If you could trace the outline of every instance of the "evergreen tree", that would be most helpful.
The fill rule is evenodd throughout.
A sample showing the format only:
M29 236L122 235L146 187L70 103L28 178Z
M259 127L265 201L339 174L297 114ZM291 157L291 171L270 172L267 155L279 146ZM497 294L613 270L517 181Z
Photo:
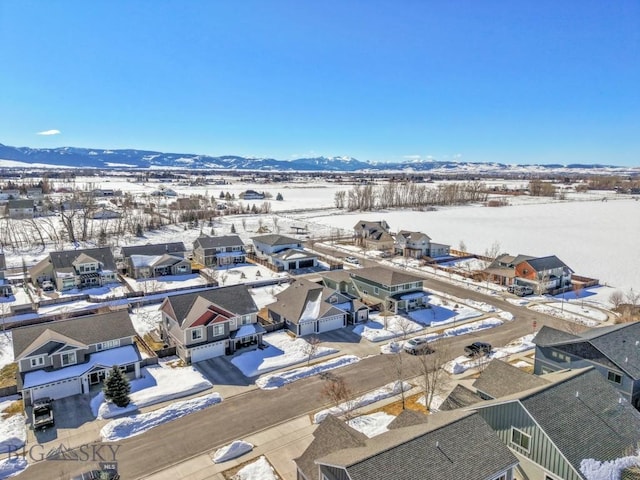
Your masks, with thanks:
M101 229L99 233L98 240L98 245L101 246L105 246L107 243L107 234L105 230L103 229Z
M225 195L224 192L221 191L219 197L221 199L225 199Z
M233 224L232 223L230 232L233 234L237 233L236 232L235 224Z
M278 201L282 201L283 199L283 197L281 193L278 193L276 197L277 202Z
M135 233L137 237L143 237L144 235L143 228L141 224L139 222L136 226L136 233Z
M130 385L128 380L119 367L114 365L105 380L103 390L105 398L119 407L126 407L130 402L129 394L130 392Z

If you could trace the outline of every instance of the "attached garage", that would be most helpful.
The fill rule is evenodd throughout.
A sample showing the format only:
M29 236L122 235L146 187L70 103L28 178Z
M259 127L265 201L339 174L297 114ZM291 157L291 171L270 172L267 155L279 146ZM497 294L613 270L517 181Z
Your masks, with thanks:
M298 268L305 268L314 267L315 265L315 260L313 259L309 259L307 260L300 260L298 263Z
M225 355L225 341L218 342L196 347L190 349L191 363L194 363L212 358L219 356Z
M299 331L298 335L301 336L307 335L315 333L315 321L312 321L308 322L304 322L299 324L298 327Z
M345 326L345 315L337 315L322 319L318 320L318 330L320 333L342 328Z
M82 393L82 386L80 378L71 378L36 387L31 388L31 400L33 401L41 398L48 397L54 399L58 399L75 395Z

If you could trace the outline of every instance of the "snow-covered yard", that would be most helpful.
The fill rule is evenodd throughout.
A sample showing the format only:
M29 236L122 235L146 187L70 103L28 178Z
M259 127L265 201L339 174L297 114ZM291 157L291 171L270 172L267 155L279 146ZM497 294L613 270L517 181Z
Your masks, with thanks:
M599 309L592 307L588 304L584 304L565 302L555 302L551 303L540 303L532 304L528 307L534 311L565 319L589 327L593 327L597 326L608 319L608 314Z
M2 331L0 334L0 368L13 362L14 361L12 341L12 335L11 331Z
M375 412L375 413L359 416L346 422L348 425L366 435L367 437L371 438L387 431L388 431L388 425L397 417L383 412Z
M278 480L279 478L276 474L273 468L265 457L261 456L257 460L246 465L239 470L232 479L236 480Z
M110 421L101 429L100 434L103 441L116 441L142 434L155 427L203 409L221 402L223 400L218 393L212 393L196 398L172 403L168 406L152 412L125 417Z
M260 389L269 390L279 388L289 383L328 371L358 362L360 358L353 355L345 355L322 362L310 366L297 368L279 373L264 375L256 380L256 384Z
M352 332L372 342L378 342L401 336L405 336L421 330L423 326L405 317L398 315L389 315L385 316L379 313L372 313L367 322L355 326Z
M245 376L251 377L296 364L307 361L309 357L309 343L305 340L301 338L293 338L283 331L278 331L263 336L263 343L270 345L264 349L258 349L240 354L232 358L231 362L242 371ZM328 355L338 352L335 349L319 345L312 356L314 358Z
M26 429L26 420L24 415L20 414L16 414L8 417L4 414L0 420L0 453L5 453L14 451L24 446L27 434Z
M129 286L135 291L147 293L155 293L179 288L205 286L207 282L203 277L198 274L186 274L184 275L170 275L153 278L137 279L127 277L123 277Z
M98 418L109 418L131 412L144 407L197 393L211 388L212 384L198 371L193 366L177 367L173 368L164 362L159 365L149 366L142 369L142 377L130 382L132 392L130 396L131 402L127 407L120 408L104 400L104 395L101 391L90 401L93 414Z

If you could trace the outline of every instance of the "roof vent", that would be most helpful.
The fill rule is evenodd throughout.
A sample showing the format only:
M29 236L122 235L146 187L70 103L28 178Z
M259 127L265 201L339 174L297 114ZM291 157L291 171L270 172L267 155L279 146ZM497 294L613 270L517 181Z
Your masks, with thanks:
M640 340L636 340L635 343L636 346L639 346L640 344Z
M575 396L577 398L579 398L579 391L576 391Z
M436 441L436 448L439 448L439 441Z
M628 363L628 357L625 357L625 363Z
M619 397L618 402L619 404L623 404L623 398L621 397Z

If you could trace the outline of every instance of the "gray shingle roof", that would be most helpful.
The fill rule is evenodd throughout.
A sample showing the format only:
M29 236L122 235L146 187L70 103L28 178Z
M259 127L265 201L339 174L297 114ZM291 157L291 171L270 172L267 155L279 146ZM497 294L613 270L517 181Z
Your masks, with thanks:
M536 271L543 271L558 268L570 268L555 255L550 255L552 256L541 257L527 260L527 263Z
M320 459L319 463L337 466L344 466L352 480L410 480L432 478L443 480L485 480L495 474L503 471L517 463L517 459L480 416L472 412L454 411L456 412L441 412L430 416L428 423L389 431L366 441L366 446L339 450Z
M45 331L50 330L80 342L87 345L98 343L110 340L132 337L137 334L126 309L107 313L84 316L12 329L14 355L16 358L25 353L25 349Z
M282 235L276 234L269 234L253 237L251 241L273 246L280 245L302 244L302 241L294 238Z
M428 423L429 416L423 413L410 409L403 409L396 417L387 427L390 430L411 426Z
M170 242L172 243L153 244L132 246L122 247L121 252L123 257L127 258L133 255L137 255L156 256L165 254L180 253L186 252L186 248L183 242Z
M409 283L412 282L423 282L423 279L417 276L382 267L369 267L351 270L349 272L351 277L357 277L379 283L387 286L391 286Z
M518 368L500 360L492 360L474 383L473 387L482 392L494 398L498 398L510 395L514 393L549 384L549 382L542 377L530 374L523 371Z
M227 235L225 236L217 236L213 237L207 236L201 236L197 238L194 242L194 248L200 246L204 249L208 249L221 247L238 246L245 246L241 239L238 235Z
M481 401L480 397L473 391L462 385L457 384L440 406L439 411L449 411L470 406Z
M194 304L199 298L203 298L209 302L215 304L228 311L237 315L245 315L258 312L258 309L253 299L246 286L242 285L235 285L226 287L209 289L198 292L175 295L167 297L166 302L170 304L176 316L176 321L180 324L186 318Z
M635 449L640 441L640 413L626 402L619 403L620 394L593 368L578 371L570 378L521 398L521 403L573 466L578 470L582 459L589 458L606 461L624 456L630 447Z
M634 322L618 325L594 328L578 334L573 335L548 327L543 327L534 339L534 343L542 347L568 347L582 343L587 343L598 351L603 356L634 379L640 379L640 323ZM599 357L596 353L586 351L583 347L582 351L585 358L595 359ZM580 351L572 351L568 353L582 355Z
M59 270L59 269L72 267L73 262L81 255L85 255L100 262L104 270L116 270L116 264L111 249L108 247L100 247L98 248L50 252L49 257L54 269Z
M421 232L417 232L402 230L397 233L397 237L402 237L409 241L414 242L422 240L424 238L428 239L426 240L431 240L431 239L428 235Z
M276 295L277 301L267 307L295 324L299 322L303 313L311 302L320 302L318 313L318 318L346 313L325 300L334 293L332 290L302 278L298 278L292 282L288 288Z

